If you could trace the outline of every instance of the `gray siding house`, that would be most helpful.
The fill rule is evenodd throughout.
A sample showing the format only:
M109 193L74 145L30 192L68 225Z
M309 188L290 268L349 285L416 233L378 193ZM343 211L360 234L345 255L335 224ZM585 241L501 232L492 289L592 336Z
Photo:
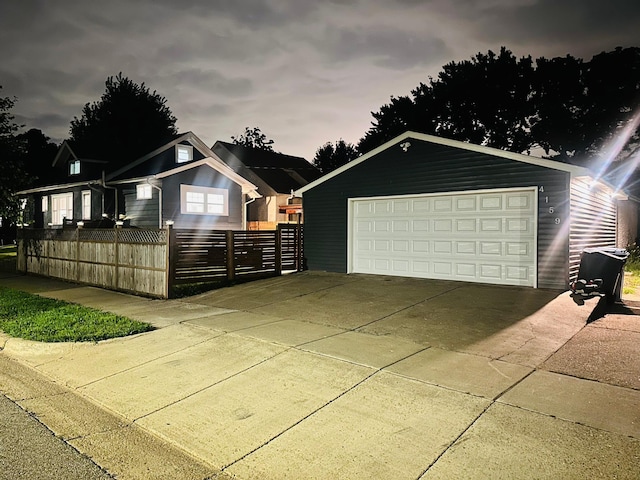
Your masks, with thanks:
M637 205L584 168L554 161L412 132L407 132L298 190L295 194L302 196L305 213L304 249L309 269L339 272L392 275L559 289L566 289L570 278L576 276L582 249L592 246L615 246L637 235Z

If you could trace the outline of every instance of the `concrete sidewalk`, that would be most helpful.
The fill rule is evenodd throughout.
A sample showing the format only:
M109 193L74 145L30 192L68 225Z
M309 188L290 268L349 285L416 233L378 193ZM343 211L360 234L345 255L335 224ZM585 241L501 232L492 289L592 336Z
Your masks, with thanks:
M159 329L149 333L92 344L42 344L0 336L2 355L55 382L51 391L0 373L0 389L73 445L120 478L294 478L637 478L640 470L640 322L632 302L587 325L595 300L580 308L567 295L551 291L402 278L305 272L231 287L180 300L159 301L34 277L4 276L0 284L100 308L152 323ZM152 462L142 470L135 454L127 466L127 452L136 446L117 426L98 431L90 426L94 419L64 410L66 399L100 405L131 431L139 428L179 450L171 453L174 476Z

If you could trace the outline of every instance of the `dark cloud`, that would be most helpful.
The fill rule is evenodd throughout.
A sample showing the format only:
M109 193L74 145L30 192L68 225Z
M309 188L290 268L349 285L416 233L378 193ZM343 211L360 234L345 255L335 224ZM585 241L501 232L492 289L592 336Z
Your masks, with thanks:
M161 79L163 84L170 85L194 91L206 91L210 92L211 96L228 96L232 97L248 95L252 91L253 83L251 79L239 77L228 77L214 70L192 69L184 70L168 75Z
M333 61L346 62L350 61L369 62L382 67L394 69L404 69L427 65L435 58L444 58L448 52L447 46L443 40L429 35L392 28L377 27L367 28L360 27L358 28L328 29L327 34L329 49L328 53Z
M138 0L109 0L101 3L83 0L7 0L0 3L0 95L18 98L13 114L30 128L41 128L50 138L66 138L72 117L81 115L84 104L100 100L106 78L119 72L165 97L182 130L191 130L208 142L242 133L245 126L259 126L287 153L312 156L319 144L341 138L355 142L370 124L370 112L376 110L393 95L405 95L449 61L467 59L477 53L505 46L519 55L556 56L569 53L586 58L617 46L640 46L640 2L616 0L300 0Z
M610 50L618 46L636 46L640 44L640 2L624 0L540 0L532 3L496 6L480 10L475 28L481 38L490 41L500 41L504 43L508 38L517 45L544 44L552 44L556 42L573 50L565 52L587 58L600 51L594 51L594 45L600 45L600 50Z

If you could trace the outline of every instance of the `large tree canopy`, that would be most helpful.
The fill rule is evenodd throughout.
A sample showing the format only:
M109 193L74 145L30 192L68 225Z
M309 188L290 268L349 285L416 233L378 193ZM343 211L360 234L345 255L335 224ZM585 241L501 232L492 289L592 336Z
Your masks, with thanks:
M140 86L121 74L106 79L106 90L99 101L85 105L80 118L74 117L71 123L70 137L77 154L84 157L109 161L112 167L121 166L151 151L161 145L178 132L175 126L176 120L166 103L166 99L154 91L150 92L143 82Z
M342 139L334 143L328 142L318 149L315 154L313 161L313 164L324 174L334 170L356 158L358 155L358 151L354 145L346 142Z
M29 178L22 164L21 157L24 152L24 144L17 137L16 133L21 127L15 123L11 110L15 104L15 100L7 97L0 97L0 216L5 220L13 221L17 220L20 211L18 198L14 193L28 185Z
M588 62L569 56L550 59L538 58L534 63L530 57L517 58L504 47L497 53L478 54L470 59L445 65L437 77L419 85L409 96L394 97L377 112L372 112L374 122L357 146L363 154L406 130L422 132L518 152L527 152L540 146L550 158L584 164L613 155L620 159L627 157L636 149L640 135L638 120L640 113L640 48L621 48L596 55Z

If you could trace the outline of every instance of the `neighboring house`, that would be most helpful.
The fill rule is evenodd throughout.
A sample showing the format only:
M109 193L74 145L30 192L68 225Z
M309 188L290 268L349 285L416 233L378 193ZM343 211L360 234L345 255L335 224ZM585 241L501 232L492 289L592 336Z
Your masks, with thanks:
M152 152L111 173L107 163L81 159L66 141L61 147L53 165L66 168L68 181L18 192L21 195L30 197L33 205L32 220L35 226L61 227L67 224L76 224L79 220L96 227L106 217L133 227L160 228L170 221L178 228L201 228L223 230L239 230L245 228L245 205L260 196L255 185L235 172L223 162L194 133L188 132L177 136Z
M593 246L625 246L630 239L635 240L638 228L638 204L583 168L554 161L412 132L407 132L300 189L295 193L302 196L305 212L304 252L310 269L340 272L391 275L564 289L577 272L582 248Z
M296 190L321 176L321 172L304 158L218 141L212 147L213 152L237 173L257 186L259 193L263 196L248 205L248 229L275 229L278 223L298 222L301 218L302 210L299 199L295 199L291 196L292 191Z
M19 192L28 202L24 204L25 209L23 221L38 228L49 226L62 226L66 221L100 219L105 207L104 183L103 172L108 162L87 158L77 155L69 142L65 140L60 147L57 154L52 163L55 178L48 178L40 180L41 186ZM113 207L113 196L108 207Z
M115 188L124 201L124 214L132 226L143 227L158 227L170 221L178 228L195 228L221 230L245 230L246 205L260 197L256 185L235 172L227 165L193 133L188 132L122 168L106 176L106 185Z

